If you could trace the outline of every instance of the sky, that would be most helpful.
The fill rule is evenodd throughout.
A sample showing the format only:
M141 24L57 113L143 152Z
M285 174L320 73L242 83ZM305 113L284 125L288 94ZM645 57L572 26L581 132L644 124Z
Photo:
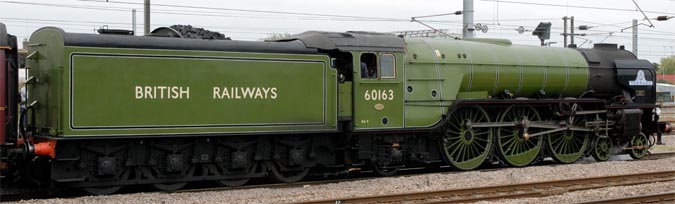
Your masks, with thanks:
M151 0L151 29L176 24L187 24L223 33L234 40L254 41L263 39L274 33L284 33L295 34L310 30L327 31L363 31L386 32L430 29L421 24L410 21L411 17L450 13L463 9L463 0L351 0L329 1L289 0L253 0L239 1L205 0L180 1L176 0ZM554 47L563 47L563 16L575 16L575 26L584 25L591 26L589 30L575 32L586 35L575 39L576 44L584 48L591 48L593 43L614 43L626 46L627 51L632 49L631 21L638 18L638 57L659 63L660 58L675 54L675 18L665 21L646 21L632 0L561 0L557 1L513 0L474 0L474 22L488 26L487 33L477 32L476 38L502 38L511 40L515 44L539 45L539 39L531 31L541 22L552 22L551 42ZM62 27L66 32L89 33L104 25L117 29L132 29L132 9L136 9L137 33L143 33L143 0L58 0L0 0L0 22L7 24L9 33L16 35L22 40L40 27L51 26ZM675 16L675 0L634 0L649 19L659 16ZM448 29L449 33L461 33L462 16L450 15L417 19L436 29ZM522 25L526 31L520 35L516 29Z

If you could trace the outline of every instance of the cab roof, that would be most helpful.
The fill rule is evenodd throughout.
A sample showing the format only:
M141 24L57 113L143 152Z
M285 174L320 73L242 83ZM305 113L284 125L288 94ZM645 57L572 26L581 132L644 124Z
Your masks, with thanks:
M349 51L355 50L368 51L404 52L404 39L393 34L357 31L339 32L331 32L310 31L273 41L278 42L283 42L299 40L304 43L307 48L315 48L327 50L336 50L334 49Z

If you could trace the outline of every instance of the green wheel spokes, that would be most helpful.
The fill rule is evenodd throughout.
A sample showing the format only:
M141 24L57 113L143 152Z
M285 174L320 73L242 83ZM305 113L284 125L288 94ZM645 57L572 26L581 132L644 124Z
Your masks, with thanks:
M613 150L613 144L610 138L608 137L603 138L599 137L596 137L594 141L594 145L592 150L592 154L593 158L597 161L605 161L609 160Z
M631 140L630 145L633 148L629 150L629 155L634 159L640 159L644 157L647 153L649 145L649 142L647 136L642 133L638 135L634 136Z
M490 148L492 144L492 128L479 128L471 127L471 124L489 122L491 122L486 112L481 107L467 107L461 108L451 114L447 127L442 139L442 147L444 151L444 157L452 166L462 170L470 170L479 167L486 159L490 152Z
M553 159L558 162L563 163L571 163L576 161L583 156L584 152L588 145L590 132L577 131L573 131L563 131L552 133L547 136L547 149ZM570 125L576 127L583 127L586 121L585 117L581 116L574 116L571 121Z
M543 136L528 137L527 135L543 131L542 129L536 128L527 128L527 133L524 127L501 127L497 129L496 140L497 150L498 154L503 161L513 166L523 166L527 165L536 159L540 151L543 139ZM528 120L533 122L542 120L534 107L530 106L511 106L502 112L499 118L499 122L509 122L516 123L517 121Z

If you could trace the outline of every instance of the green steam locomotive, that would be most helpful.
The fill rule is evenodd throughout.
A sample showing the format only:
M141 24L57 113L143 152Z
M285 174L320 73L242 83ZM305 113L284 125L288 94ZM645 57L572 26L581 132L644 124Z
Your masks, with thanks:
M313 173L326 175L371 170L385 176L396 174L402 168L448 166L469 171L487 163L501 163L513 166L525 166L549 157L560 163L571 163L589 155L603 162L614 154L627 154L637 159L645 156L650 146L650 136L658 132L655 98L655 73L652 64L613 44L596 44L594 49L575 49L515 45L503 39L409 39L389 34L362 32L307 32L284 39L263 42L188 39L166 27L149 36L69 33L54 27L42 28L31 34L27 56L26 99L22 103L18 88L16 38L6 33L0 23L0 54L3 86L0 93L3 109L0 143L4 186L21 178L54 188L80 188L93 194L109 194L129 185L148 184L160 190L175 190L195 181L215 181L226 186L243 185L253 178L270 177L282 182L296 182Z

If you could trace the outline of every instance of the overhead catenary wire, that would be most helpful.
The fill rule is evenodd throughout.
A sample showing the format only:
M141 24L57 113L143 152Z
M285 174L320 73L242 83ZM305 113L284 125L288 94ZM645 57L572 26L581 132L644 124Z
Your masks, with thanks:
M634 12L637 10L633 9L622 8L600 7L589 6L569 5L561 4L541 3L527 2L517 1L499 0L500 3L520 4L527 5L543 6L558 7L572 8L589 9L598 10L613 11L617 11ZM645 10L644 13L662 14L671 15L675 15L675 13L660 11L649 11ZM484 1L493 2L496 0L481 0Z

